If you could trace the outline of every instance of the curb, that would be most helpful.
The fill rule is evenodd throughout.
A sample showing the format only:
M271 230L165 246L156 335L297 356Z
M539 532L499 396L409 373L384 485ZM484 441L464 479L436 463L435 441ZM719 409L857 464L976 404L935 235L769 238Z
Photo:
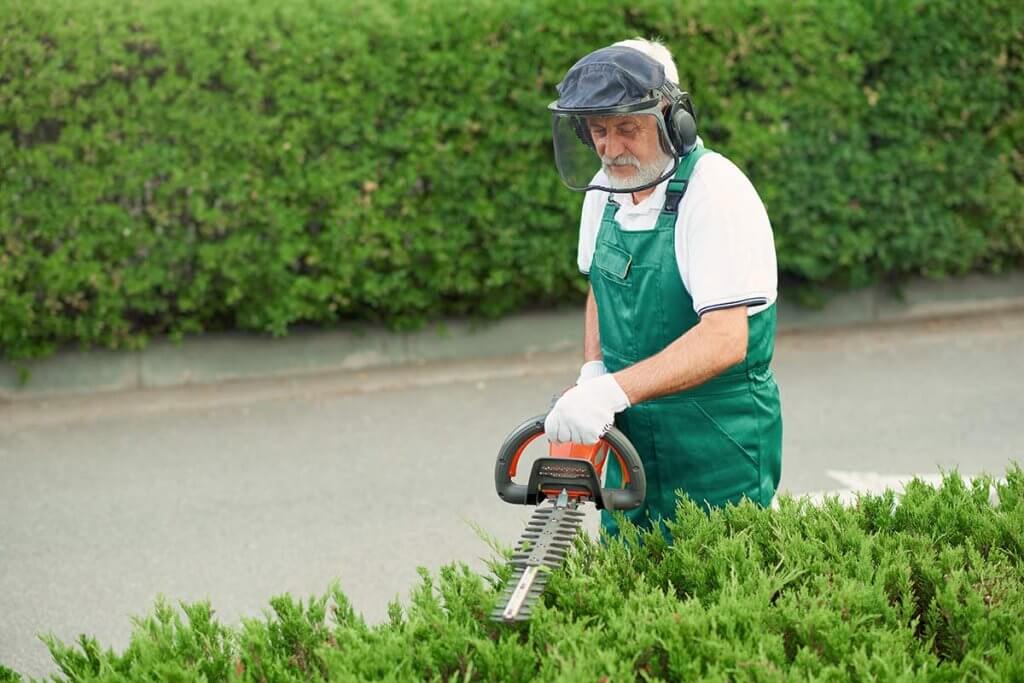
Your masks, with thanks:
M337 330L297 330L282 339L243 333L209 334L188 338L180 344L158 339L142 351L61 351L45 359L13 363L0 360L0 400L11 401L60 395L170 387L252 379L267 379L449 361L533 355L582 348L583 307L517 315L489 323L472 323L460 320L437 323L416 333L394 333L378 327L351 325ZM1024 309L1024 271L1000 276L975 275L942 281L913 280L896 291L888 287L878 286L835 295L823 310L808 310L780 296L778 318L779 334L873 324L885 324Z

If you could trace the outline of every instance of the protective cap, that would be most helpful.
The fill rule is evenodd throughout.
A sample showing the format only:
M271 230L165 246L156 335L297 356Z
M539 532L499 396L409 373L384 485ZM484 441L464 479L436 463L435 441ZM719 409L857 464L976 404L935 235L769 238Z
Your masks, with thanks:
M594 51L581 59L569 70L561 83L557 87L559 99L549 107L553 111L569 113L585 111L604 110L610 112L642 109L657 103L660 91L666 80L664 66L631 47L611 46Z

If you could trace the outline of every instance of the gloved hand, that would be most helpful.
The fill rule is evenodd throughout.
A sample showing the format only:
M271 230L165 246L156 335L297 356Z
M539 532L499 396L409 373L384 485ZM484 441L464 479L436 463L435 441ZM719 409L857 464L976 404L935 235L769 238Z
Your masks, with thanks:
M580 369L579 376L575 383L578 385L589 380L602 376L608 372L602 360L594 360L584 363Z
M605 374L571 388L560 397L545 419L545 432L549 441L588 444L596 443L613 423L615 414L624 410L630 406L628 398L612 374Z

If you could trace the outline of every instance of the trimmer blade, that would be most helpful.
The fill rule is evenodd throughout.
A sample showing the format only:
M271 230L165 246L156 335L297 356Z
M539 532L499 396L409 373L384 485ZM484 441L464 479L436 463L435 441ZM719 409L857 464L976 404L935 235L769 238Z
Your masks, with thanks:
M560 566L583 522L586 513L578 509L575 502L568 502L565 492L554 501L546 501L537 507L520 538L511 560L514 571L504 590L496 608L491 615L492 620L509 623L528 620L532 613L532 607L545 589L550 571Z

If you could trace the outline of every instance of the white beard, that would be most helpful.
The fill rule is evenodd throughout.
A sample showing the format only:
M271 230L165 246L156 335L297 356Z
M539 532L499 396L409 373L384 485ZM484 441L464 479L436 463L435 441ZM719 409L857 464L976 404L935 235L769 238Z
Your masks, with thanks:
M641 165L634 155L625 154L613 159L602 157L602 161L609 185L613 189L626 191L653 183L661 177L670 160L667 155L661 154L656 159L645 165ZM615 175L611 170L611 166L631 166L637 170L629 176Z

